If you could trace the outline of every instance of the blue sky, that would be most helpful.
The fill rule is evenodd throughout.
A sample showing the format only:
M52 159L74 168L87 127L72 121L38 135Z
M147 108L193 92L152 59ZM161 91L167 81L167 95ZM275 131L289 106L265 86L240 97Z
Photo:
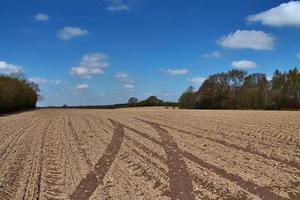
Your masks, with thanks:
M126 102L131 95L143 100L150 95L155 95L165 100L177 100L180 95L190 84L198 88L203 80L210 74L235 68L246 69L249 73L256 72L263 72L270 76L275 69L286 70L300 65L300 1L258 0L228 0L224 1L190 0L70 0L11 0L0 2L0 73L22 72L32 81L39 84L45 100L39 103L43 106L66 104L70 105L109 104Z

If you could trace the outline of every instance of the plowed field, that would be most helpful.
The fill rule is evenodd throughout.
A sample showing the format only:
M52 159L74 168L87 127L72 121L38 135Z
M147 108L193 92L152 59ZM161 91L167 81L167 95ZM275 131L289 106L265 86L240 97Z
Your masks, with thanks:
M300 112L250 111L197 111L157 108L134 108L130 109L106 110L74 110L70 109L58 110L46 109L0 117L0 200L18 199L22 200L67 199L81 200L94 199L188 199L295 199L300 200Z

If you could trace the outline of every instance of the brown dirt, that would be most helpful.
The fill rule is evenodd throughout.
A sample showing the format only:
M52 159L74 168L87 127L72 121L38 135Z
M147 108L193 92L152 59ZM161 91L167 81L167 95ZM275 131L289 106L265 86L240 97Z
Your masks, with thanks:
M22 113L0 118L0 200L19 199L25 200L38 199L72 199L76 200L99 199L265 199L300 199L300 112L234 111L208 111L170 110L159 108L134 108L132 109L104 110L41 110Z

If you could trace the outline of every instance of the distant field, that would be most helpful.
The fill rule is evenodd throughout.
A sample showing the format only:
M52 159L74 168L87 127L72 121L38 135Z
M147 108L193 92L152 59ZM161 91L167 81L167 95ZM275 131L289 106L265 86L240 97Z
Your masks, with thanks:
M252 111L228 111L184 110L157 108L131 108L127 109L103 110L47 109L0 117L0 200L19 199L75 199L79 200L92 199L235 199L300 199L300 112Z

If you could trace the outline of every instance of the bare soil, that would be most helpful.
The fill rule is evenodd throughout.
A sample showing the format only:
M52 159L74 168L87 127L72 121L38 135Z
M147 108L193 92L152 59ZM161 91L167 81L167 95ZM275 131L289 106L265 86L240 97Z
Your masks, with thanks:
M8 116L0 117L0 200L18 199L22 200L67 199L79 200L98 199L188 199L272 199L300 199L300 112L254 111L221 111L199 110L184 110L157 108L132 108L112 110L46 109L21 113Z

